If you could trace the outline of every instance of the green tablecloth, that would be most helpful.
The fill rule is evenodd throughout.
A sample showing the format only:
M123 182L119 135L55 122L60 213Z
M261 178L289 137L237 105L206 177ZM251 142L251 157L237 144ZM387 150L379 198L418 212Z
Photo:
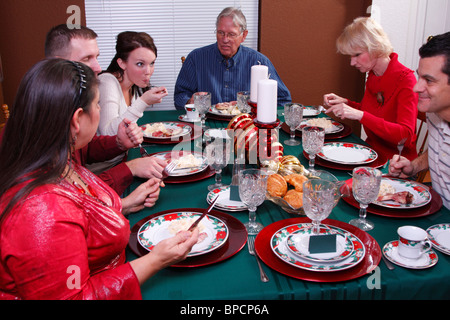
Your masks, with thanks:
M264 265L263 267L270 278L268 283L261 283L255 258L249 254L246 245L241 251L227 260L211 265L195 268L168 268L161 271L142 286L143 299L153 300L164 299L199 300L224 299L279 299L283 300L296 299L450 299L450 257L436 250L439 260L437 264L429 269L417 270L396 266L394 270L389 270L381 259L377 270L360 278L344 282L320 283L299 280L286 276ZM140 220L152 214L171 209L192 207L199 208L206 208L207 186L214 182L214 176L205 180L183 184L168 184L161 191L160 198L154 207L143 210L128 217L131 227ZM396 231L400 225L414 225L426 229L433 224L450 222L450 212L444 206L439 212L429 216L411 219L384 217L368 213L368 218L375 223L375 228L368 232L377 241L381 248L388 242L398 238ZM268 200L257 209L257 220L266 226L278 220L296 217L287 213ZM179 111L150 111L145 113L138 123L143 124L156 121L178 121ZM357 209L340 200L339 204L333 210L329 218L340 221L347 222L358 215ZM308 161L303 157L301 146L293 147L285 146L284 153L297 156L306 167ZM149 153L171 150L174 145L144 145ZM348 180L348 172L318 167L332 173L340 180ZM207 120L207 126L214 128L226 127L227 121ZM248 220L248 211L227 213L244 222ZM223 183L230 183L231 164L224 172ZM358 137L352 135L340 140L354 142L362 142ZM137 148L129 151L129 159L140 156ZM133 260L137 256L127 248L127 260ZM289 135L280 129L280 141L285 140ZM137 180L127 191L134 189L141 181ZM281 113L279 119L283 120Z

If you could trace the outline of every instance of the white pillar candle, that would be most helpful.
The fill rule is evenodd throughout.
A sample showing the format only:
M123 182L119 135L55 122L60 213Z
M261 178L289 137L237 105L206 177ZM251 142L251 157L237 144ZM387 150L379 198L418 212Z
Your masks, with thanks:
M251 80L250 97L250 101L256 103L257 101L258 82L261 80L269 78L268 77L268 67L264 65L255 65L251 67Z
M276 121L277 117L277 81L270 79L266 79L258 81L257 102L257 121L263 123L272 123Z

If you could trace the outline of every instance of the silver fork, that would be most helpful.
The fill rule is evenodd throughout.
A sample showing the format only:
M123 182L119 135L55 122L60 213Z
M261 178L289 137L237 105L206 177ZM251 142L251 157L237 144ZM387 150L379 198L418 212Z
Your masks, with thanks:
M406 143L407 138L406 137L402 139L398 142L397 148L399 152L399 156L401 156L402 151L404 147L405 141Z
M259 268L261 280L263 282L268 282L269 280L268 276L265 273L260 262L259 258L255 252L254 248L255 244L255 238L254 236L250 236L249 238L248 236L248 247L249 253L254 256L255 256Z
M175 161L171 161L164 169L162 175L163 175L162 179L167 178L174 170L177 164L177 162Z
M146 157L150 155L148 153L145 149L140 143L139 145L140 149L140 153L142 157Z

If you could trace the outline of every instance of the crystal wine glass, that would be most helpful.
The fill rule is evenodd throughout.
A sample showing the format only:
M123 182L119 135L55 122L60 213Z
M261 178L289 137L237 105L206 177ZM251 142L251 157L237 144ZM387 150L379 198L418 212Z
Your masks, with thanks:
M205 124L206 113L210 110L211 104L211 93L207 92L197 92L195 93L194 94L194 104L195 108L199 111L199 114L201 118L201 125L203 130L206 130L207 128Z
M248 91L241 91L237 93L237 106L240 112L243 113L249 113L250 111L251 110L249 105L248 104L248 100L250 96L250 92Z
M303 118L303 105L295 103L287 103L284 107L284 116L286 124L290 127L290 139L284 141L284 144L291 146L295 146L300 144L300 141L295 139L295 130L300 124Z
M256 222L256 211L257 207L263 203L265 199L266 195L267 182L268 174L260 169L246 169L239 172L239 193L241 201L248 206L249 212L249 222L245 224L247 231L249 235L253 235L257 234L262 230L263 226L261 223Z
M377 199L379 191L382 174L380 170L369 167L355 167L352 173L353 177L352 182L352 192L354 197L358 202L360 206L359 218L351 220L349 223L359 228L365 232L374 228L374 223L366 219L367 208L370 203Z
M331 212L335 204L335 197L336 185L330 181L319 179L313 179L306 181L303 185L303 208L307 217L312 220L313 228L313 234L318 235L320 232L320 225L321 221L327 218Z
M207 160L210 167L215 170L215 183L207 187L209 191L225 186L222 182L222 178L221 174L222 170L228 163L230 155L229 151L229 147L226 139L213 138L206 141L206 145L205 149L206 155Z
M309 154L309 169L312 174L314 172L315 158L316 154L322 150L324 143L325 132L324 128L316 126L305 126L302 130L302 142L304 151Z

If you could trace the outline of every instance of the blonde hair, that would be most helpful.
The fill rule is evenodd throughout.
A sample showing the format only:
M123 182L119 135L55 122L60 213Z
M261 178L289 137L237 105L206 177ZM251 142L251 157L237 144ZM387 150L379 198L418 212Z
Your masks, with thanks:
M392 45L387 35L379 24L371 18L364 17L360 17L355 19L352 23L347 26L339 37L336 42L337 49L339 53L347 55L354 55L362 51L366 51L374 58L389 56L393 51Z

